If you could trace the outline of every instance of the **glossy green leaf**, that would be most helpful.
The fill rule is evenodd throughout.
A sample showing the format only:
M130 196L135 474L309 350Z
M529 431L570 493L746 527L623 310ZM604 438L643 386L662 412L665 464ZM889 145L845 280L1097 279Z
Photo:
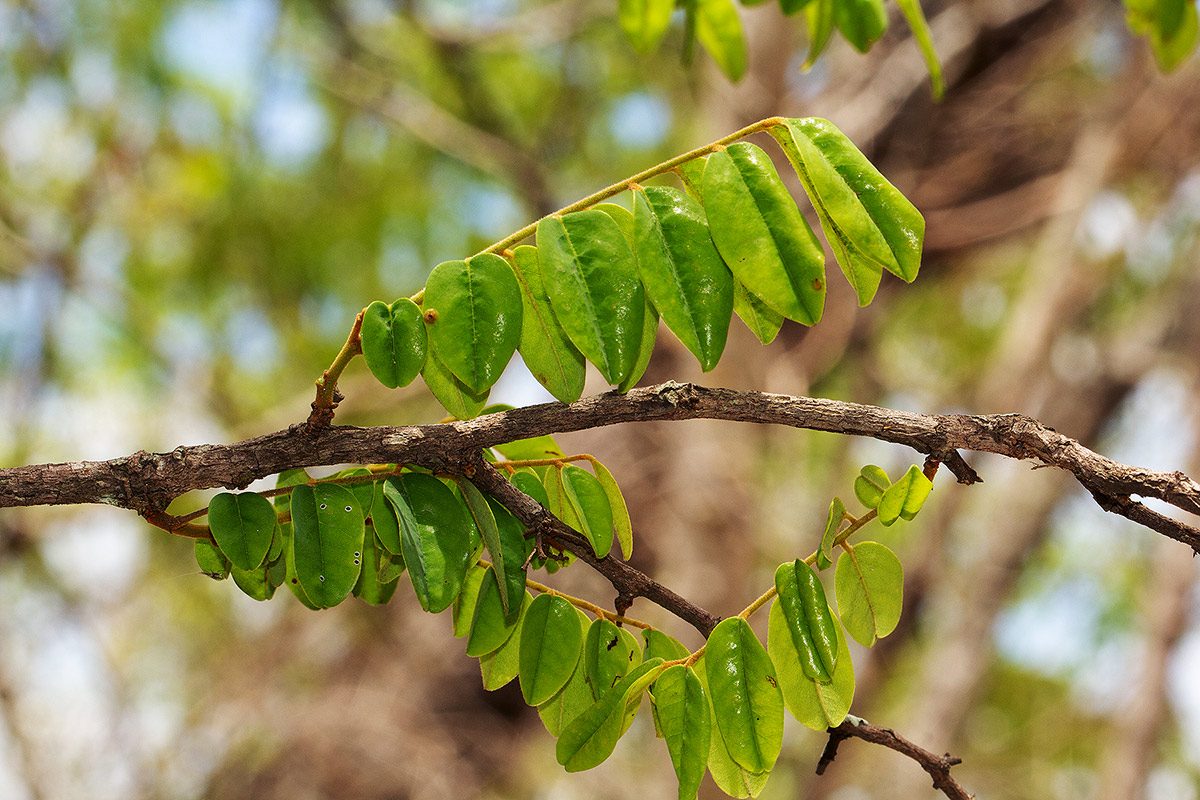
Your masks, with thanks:
M575 670L562 689L546 702L538 706L538 713L547 730L555 737L559 736L562 730L581 713L591 706L595 700L586 678L583 660L581 657ZM582 636L586 637L586 632L590 626L590 619L582 612L576 609Z
M777 676L785 704L790 713L803 724L815 730L824 731L841 723L849 710L854 695L855 679L853 666L841 626L837 626L838 646L841 655L831 681L826 683L816 682L806 677L799 663L787 621L777 601L770 608L768 632L768 650L777 669Z
M488 501L495 518L499 534L501 551L504 553L503 570L499 570L493 565L502 589L505 589L509 600L505 619L511 624L519 607L519 600L525 592L527 573L527 561L533 549L534 540L525 536L525 526L510 512L489 496Z
M779 565L774 578L779 603L784 613L802 669L809 679L828 683L835 670L839 654L837 648L836 625L831 615L821 582L811 568L800 559Z
M679 782L678 797L683 800L696 797L707 765L710 749L711 723L709 699L699 679L691 667L676 665L669 668L656 679L654 686L654 700L657 720Z
M708 156L701 156L689 160L677 166L674 170L683 184L685 192L694 200L701 201L702 195L702 189L703 173Z
M228 559L215 544L198 538L194 543L194 555L201 572L214 580L222 580L229 576L231 564Z
M768 306L785 317L811 326L821 318L825 297L824 253L765 152L749 142L738 142L709 156L704 173L703 196L712 238L720 254L739 282Z
M309 609L320 610L320 606L316 605L308 596L300 582L296 572L295 561L294 532L290 523L288 523L284 546L285 574L285 583L296 599Z
M233 565L244 571L253 571L263 564L273 539L277 519L275 509L269 500L255 492L221 493L212 498L208 512L209 527L217 545Z
M656 342L659 318L657 311L647 298L644 305L643 326L633 367L625 379L618 384L617 389L618 393L626 393L640 382L648 368Z
M885 526L891 526L899 517L910 521L918 513L932 490L932 483L917 466L913 464L907 472L884 492L878 503L877 509L880 521Z
M863 155L846 136L827 120L815 118L791 119L769 129L789 158L818 214L827 239L833 248L843 272L856 292L860 305L866 305L874 297L884 268L909 283L915 279L919 270L925 223L920 213Z
M427 335L420 308L410 299L402 298L389 305L377 300L370 304L363 313L360 337L364 359L371 373L386 387L395 388L408 385L421 371L427 353Z
M518 675L521 633L525 616L532 602L532 597L527 591L521 604L515 628L503 646L479 659L482 679L485 690L494 691L510 683Z
M735 282L734 291L733 307L738 316L754 334L763 345L770 344L776 337L783 324L783 316L766 305L759 298L749 291L739 282Z
M867 52L887 28L887 15L882 0L837 0L833 4L833 15L835 24L849 42L861 52Z
M636 665L641 662L641 652L636 640L627 630L618 627L608 619L600 618L591 623L585 635L581 659L585 670L585 677L591 689L594 699L599 699L613 687Z
M370 521L378 538L380 543L387 552L398 556L401 552L399 521L394 508L384 499L383 480L372 484L372 499L370 515Z
M543 594L533 600L526 614L521 634L519 674L523 696L527 704L537 706L552 698L566 683L574 671L580 657L583 635L576 612L569 602L555 595Z
M937 55L930 29L919 0L896 0L896 1L910 28L917 43L930 76L933 99L941 99L945 90L944 78L940 62Z
M673 188L650 186L634 192L634 225L638 271L647 294L665 323L696 357L706 373L715 367L724 349L733 307L733 276L712 244L704 209L698 202Z
M395 510L400 521L402 553L417 597L423 609L437 614L449 607L461 590L467 569L471 562L467 515L463 506L448 487L433 476L421 473L406 473L385 481L384 496Z
M756 797L764 788L770 772L750 772L733 760L718 728L711 724L710 747L708 758L708 768L716 784L721 791L732 797L743 798ZM711 691L709 686L705 661L703 656L694 666L695 673L709 699L710 720L715 720L716 714Z
M264 601L269 600L274 593L276 587L269 582L267 572L267 566L265 563L254 570L243 570L235 565L231 565L230 574L236 584L243 593L255 600Z
M649 53L656 48L669 27L674 6L674 0L620 0L618 7L618 20L634 48L641 53Z
M469 635L474 616L474 611L479 595L485 573L490 570L478 564L474 564L468 570L464 578L463 587L458 596L452 604L452 629L454 638L464 638Z
M440 360L435 352L429 352L422 370L422 376L427 387L438 401L452 417L459 419L471 419L478 416L487 404L487 391L481 394L473 392L454 376Z
M739 81L746 72L747 58L746 40L736 6L732 0L695 0L695 33L697 39L713 58L723 73L732 81Z
M627 707L640 700L641 693L663 670L661 661L655 659L636 666L609 692L578 716L562 730L556 748L556 758L568 773L582 771L599 765L610 755L625 728Z
M399 583L399 576L381 575L381 568L389 553L380 546L377 535L369 528L363 542L362 557L362 569L353 590L354 595L370 605L383 605L389 602L394 595Z
M573 465L567 465L560 471L566 498L572 508L579 523L578 529L588 540L597 557L604 558L612 547L614 529L612 512L605 490L597 478L583 468Z
M545 487L535 472L528 469L522 469L514 473L510 479L514 486L525 494L531 497L544 507L549 509L549 501Z
M594 208L604 212L612 218L624 236L630 248L634 250L634 217L630 210L618 204L609 202L597 204Z
M299 485L293 489L291 502L296 576L307 597L318 607L327 608L337 605L349 595L357 581L361 568L361 555L365 531L363 515L357 499L348 489L335 484L323 483L315 486Z
M638 278L633 254L625 237L612 217L602 211L591 209L565 215L545 218L537 226L536 239L545 286L557 319L576 348L595 364L610 384L619 385L633 369L641 342L645 310L644 292Z
M513 633L516 626L516 617L515 612L511 622L506 622L506 611L501 604L501 593L494 571L489 569L484 577L475 606L466 647L466 654L475 658L494 651L504 644ZM514 612L518 611L521 602L518 598L513 604Z
M901 616L903 595L903 569L899 558L887 547L877 542L865 541L843 551L837 563L835 583L839 614L846 629L855 640L866 647L872 646L877 639L888 635L894 630Z
M468 480L464 479L456 482L466 502L466 507L482 537L495 570L500 577L506 575L506 560L509 555L501 545L499 529L493 511L486 497ZM524 581L510 596L507 581L498 586L498 597L504 614L508 613L510 607L515 611L519 606L521 594L524 590ZM514 552L511 557L523 559L525 554ZM467 653L476 657L482 653Z
M825 527L819 544L817 562L818 569L824 569L832 564L834 542L841 528L841 524L847 515L847 510L841 498L834 498L830 505Z
M891 485L890 478L883 469L875 465L867 465L862 468L855 480L854 487L855 495L863 505L869 509L876 508L884 494Z
M776 680L774 667L765 650L745 620L739 617L731 617L720 622L709 636L705 652L707 683L712 699L716 723L729 754L736 763L751 773L767 772L772 768L781 750L783 727L783 703Z
M647 628L642 631L644 645L643 650L645 659L657 657L661 658L665 661L677 660L689 656L689 650L675 638L658 630Z
M544 487L547 497L547 509L556 517L568 526L578 531L583 527L583 523L579 520L574 504L570 501L563 478L563 469L559 467L552 467L543 475Z
M813 0L803 7L804 16L808 32L809 46L808 54L801 69L806 71L812 68L831 40L834 27L833 8L833 0Z
M582 395L585 382L585 358L573 344L557 319L547 296L537 249L533 246L525 245L514 249L512 259L513 269L520 285L523 306L521 336L518 349L526 366L534 376L560 402L572 402Z
M611 473L605 466L597 461L593 463L596 478L605 493L611 512L618 542L624 560L628 560L632 556L633 544L633 535L632 524L624 498L619 487Z
M380 545L379 549L380 565L378 575L378 579L381 584L385 584L390 583L400 577L404 572L406 568L402 555L389 553ZM378 536L376 540L378 544Z
M522 321L522 301L520 287L507 261L496 254L486 253L464 261L446 261L434 268L426 283L423 305L430 347L440 361L472 393L481 394L490 389L508 364L520 341Z

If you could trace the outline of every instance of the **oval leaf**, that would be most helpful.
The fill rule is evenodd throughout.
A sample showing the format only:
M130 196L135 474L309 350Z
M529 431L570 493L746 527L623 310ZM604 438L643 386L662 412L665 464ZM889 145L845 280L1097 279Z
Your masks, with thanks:
M634 365L629 374L617 385L617 391L624 394L639 383L647 370L656 342L659 318L656 310L647 298L645 303L642 330Z
M655 659L637 666L609 692L570 723L561 733L556 748L557 761L570 773L593 768L608 758L625 728L627 707L640 700L641 693L662 671L662 662Z
M820 580L807 564L799 559L779 566L775 574L775 585L781 607L785 615L801 665L807 677L822 682L828 682L834 672L838 656L836 630Z
M676 0L620 0L618 7L618 21L634 48L641 53L649 53L656 48L669 27Z
M913 465L899 480L886 489L879 500L877 509L881 523L886 526L891 526L899 517L910 521L918 513L932 490L932 483L917 466Z
M488 691L494 691L510 683L518 675L521 632L524 619L533 597L526 591L519 609L516 626L506 642L498 649L480 658L480 668L484 688Z
M292 490L291 505L295 570L300 586L316 607L327 608L337 605L349 595L356 583L360 572L365 529L363 516L358 500L350 490L336 484L325 483L314 486L298 485Z
M657 719L679 782L678 797L682 800L696 797L708 760L710 748L711 722L708 697L699 679L691 667L677 665L669 668L656 679L654 686L654 701Z
M817 568L823 570L832 564L834 542L841 528L841 524L847 516L847 510L841 498L835 498L831 502L825 526L818 549Z
M745 73L747 61L746 42L737 9L732 0L695 0L695 28L696 38L709 53L725 75L732 81L739 81Z
M585 636L582 658L586 679L590 686L594 699L599 699L617 684L631 669L641 661L641 653L635 638L627 631L607 619L601 618L591 623Z
M658 657L666 661L676 660L687 657L689 653L688 649L674 637L652 628L643 629L644 653L644 659Z
M637 276L633 254L625 237L612 217L602 211L593 209L544 219L537 225L536 240L546 289L557 319L576 348L595 364L610 384L619 385L633 369L641 342L645 308L644 292Z
M777 669L777 676L785 704L790 713L803 724L818 731L824 731L841 723L849 710L854 695L855 681L853 666L841 626L836 626L839 648L841 655L831 681L823 683L808 679L801 668L787 622L779 603L774 602L769 613L768 650Z
M745 769L733 760L719 730L713 729L710 736L710 748L708 758L708 768L716 784L720 790L733 797L742 798L756 797L764 788L770 772L766 771L754 773ZM716 715L711 691L709 687L704 657L695 663L695 671L697 676L708 695L710 707L710 719L715 719Z
M401 530L401 549L416 595L423 609L437 614L449 607L461 590L470 560L470 546L467 517L463 506L447 486L433 476L421 473L406 473L401 476L390 478L385 483L384 496L396 511Z
M198 538L194 544L194 555L201 572L214 580L222 580L229 576L231 564L229 560L215 544Z
M697 358L705 372L715 367L724 349L733 307L733 277L712 243L704 210L698 202L673 188L652 186L634 192L634 226L638 271L647 294L665 323Z
M537 248L526 245L515 248L512 257L513 269L520 285L523 306L521 336L518 349L526 366L538 381L559 401L568 403L577 400L582 394L585 382L585 359L566 334L554 313L546 293Z
M413 301L402 297L390 305L376 300L364 310L360 334L363 356L370 371L385 387L394 388L408 385L421 371L426 357L427 337L421 311Z
M471 419L478 416L486 405L488 392L476 393L456 378L446 366L441 362L436 353L429 352L422 370L422 376L426 385L437 400L456 419Z
M734 761L751 773L767 772L772 768L781 750L783 726L783 702L770 658L744 619L736 617L723 620L710 634L704 657L716 721L724 743Z
M598 479L585 469L572 465L568 465L560 470L566 497L579 523L579 530L585 535L597 557L604 558L611 549L613 538L613 514L605 491Z
M383 605L389 602L398 587L399 575L392 576L380 573L389 553L378 543L378 537L369 529L364 538L362 553L362 569L353 591L354 595L370 605Z
M853 547L846 549L838 561L835 578L835 588L840 616L847 630L854 639L864 646L871 647L877 639L888 635L894 630L900 619L903 599L903 569L899 558L887 547L877 542L865 541Z
M242 492L237 494L221 493L212 498L208 512L210 530L218 546L233 565L244 571L252 571L262 565L270 548L274 534L277 520L275 508L269 500L254 492Z
M734 289L734 310L740 318L763 345L769 344L774 340L782 326L783 316L762 302L759 298L749 291L739 282L735 282Z
M594 703L594 697L586 679L582 657L575 670L563 688L549 700L538 706L539 717L551 735L557 737L566 726ZM590 619L582 612L576 609L582 636L586 636L586 632L590 625Z
M824 253L765 152L750 143L738 142L709 156L704 173L703 200L713 240L722 257L737 279L768 306L785 317L810 326L819 320L823 310L825 294Z
M576 612L569 602L555 595L543 594L533 600L526 614L521 634L519 675L523 697L528 705L538 706L553 697L566 683L574 671L580 657L583 635Z
M882 270L886 269L907 282L914 280L919 270L925 223L920 213L866 158L845 135L826 119L788 119L770 130L789 158L818 214L827 239L833 248L843 272L856 292L860 305L868 304L877 290Z
M633 534L632 525L627 506L620 489L610 471L596 460L593 464L595 476L603 489L608 501L612 515L618 543L624 560L628 560L632 556L633 542Z
M452 630L454 638L463 638L469 635L474 615L475 606L478 599L485 572L489 570L478 564L470 566L465 576L462 589L452 605Z
M878 40L887 27L887 16L882 0L837 0L833 5L833 18L837 27L851 44L861 52L867 52L873 43Z
M500 589L494 571L489 569L483 579L475 606L466 647L466 654L475 658L494 651L503 645L514 632L516 625L515 614L512 623L505 622L506 612L502 606ZM514 610L519 609L520 601L514 602Z
M875 465L867 465L862 468L859 476L855 478L854 489L856 496L865 507L872 509L877 507L884 493L891 484L890 478L883 469Z

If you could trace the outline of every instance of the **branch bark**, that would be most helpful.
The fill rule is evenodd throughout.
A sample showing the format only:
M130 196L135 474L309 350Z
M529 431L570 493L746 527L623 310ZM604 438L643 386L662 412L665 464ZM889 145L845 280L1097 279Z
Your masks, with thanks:
M1139 498L1155 498L1192 514L1200 514L1200 485L1181 472L1162 472L1121 464L1094 452L1025 415L939 415L914 413L832 400L705 387L669 382L620 394L606 393L569 404L549 403L492 414L472 420L430 425L368 428L336 426L314 430L302 424L235 444L181 447L164 454L137 453L108 461L33 465L0 470L0 507L105 503L145 513L161 512L171 500L188 491L218 487L243 488L253 481L293 467L362 463L403 463L456 473L474 462L480 449L521 438L595 428L620 423L703 418L769 424L873 438L902 445L943 462L962 484L981 480L957 451L964 449L991 453L1070 471L1103 507L1200 551L1200 530L1145 507Z
M848 718L836 727L829 729L829 739L816 768L817 775L821 775L836 756L839 744L847 738L857 738L889 748L916 761L932 778L933 786L952 800L972 800L972 796L963 789L950 774L950 769L962 760L947 754L939 756L903 738L890 729L870 724L864 720Z

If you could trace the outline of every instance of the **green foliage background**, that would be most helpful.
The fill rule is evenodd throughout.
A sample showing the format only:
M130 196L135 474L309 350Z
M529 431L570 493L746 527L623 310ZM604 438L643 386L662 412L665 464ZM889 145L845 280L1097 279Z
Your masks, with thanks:
M316 378L367 301L412 294L439 261L468 256L530 221L604 185L768 115L823 116L835 121L926 214L928 238L921 279L909 287L887 278L873 307L861 311L841 280L831 280L826 319L810 332L791 324L765 349L735 319L726 356L710 376L665 331L647 377L834 397L919 410L1023 411L1131 463L1196 471L1197 252L1200 79L1195 58L1164 78L1116 4L1027 0L984 15L954 2L925 5L949 78L946 101L933 105L920 55L899 24L865 57L837 39L812 72L800 73L808 42L774 7L739 9L750 41L747 77L731 86L702 52L685 68L679 19L655 54L634 54L609 3L433 2L26 2L0 5L0 464L99 458L204 441L230 441L304 419ZM108 508L3 512L0 524L0 796L346 797L667 795L675 790L670 760L643 719L597 772L565 776L537 716L510 690L488 694L444 616L422 615L410 596L381 610L355 603L316 615L285 599L260 606L196 573L191 548ZM1053 475L977 458L985 485L965 490L939 481L922 518L879 537L902 554L907 579L905 617L875 658L852 649L860 673L853 712L966 761L955 773L969 789L994 798L1119 796L1122 774L1149 796L1189 797L1200 761L1200 702L1179 676L1196 666L1190 558L1150 534L1104 517ZM596 452L623 484L639 538L636 564L718 614L744 607L782 561L809 553L819 541L828 504L869 461L901 474L910 453L821 435L691 422L563 437L570 450ZM924 774L852 741L824 779L811 776L824 736L790 728L766 797L930 793ZM358 363L344 378L340 423L429 422L442 414L420 384L388 393ZM562 574L562 588L593 598L607 591L592 577ZM493 399L525 403L532 397L518 380Z

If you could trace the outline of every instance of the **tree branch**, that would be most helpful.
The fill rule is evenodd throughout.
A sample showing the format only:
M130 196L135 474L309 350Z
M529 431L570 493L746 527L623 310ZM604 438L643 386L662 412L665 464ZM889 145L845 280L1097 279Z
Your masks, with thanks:
M1192 514L1200 514L1200 485L1181 472L1161 472L1121 464L1098 454L1024 415L927 415L832 400L703 387L669 382L620 394L610 392L568 404L549 403L492 414L472 420L420 426L358 428L343 426L313 429L303 424L231 445L198 445L160 454L142 452L108 461L34 465L0 470L0 507L58 504L107 503L144 513L163 510L171 500L190 490L220 487L243 488L252 481L293 467L361 463L398 463L456 472L473 463L479 450L516 439L595 428L620 423L704 418L778 425L872 438L904 445L944 463L962 484L981 480L957 451L973 449L1069 470L1103 507L1200 551L1200 530L1146 508L1136 498L1156 498Z
M856 738L886 747L913 759L932 777L934 787L953 800L973 800L971 796L950 776L950 769L962 760L947 754L939 756L901 737L892 730L873 725L864 720L848 718L838 726L829 729L829 739L816 768L816 774L821 775L836 756L839 744L845 739Z

